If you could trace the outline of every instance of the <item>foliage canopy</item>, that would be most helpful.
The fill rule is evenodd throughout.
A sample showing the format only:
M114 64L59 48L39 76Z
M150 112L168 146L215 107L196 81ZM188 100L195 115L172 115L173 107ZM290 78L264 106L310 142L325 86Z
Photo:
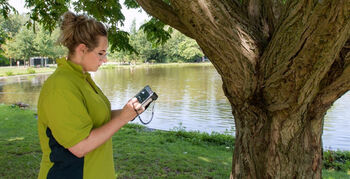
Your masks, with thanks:
M129 33L120 29L119 27L124 25L125 18L121 11L122 7L119 0L97 0L93 1L87 0L74 1L66 0L51 1L39 0L26 0L26 7L31 8L30 19L27 24L29 26L35 26L36 21L44 26L43 27L51 32L56 28L62 14L67 11L72 5L75 12L86 14L93 17L107 25L108 29L109 39L111 46L111 50L136 52L129 42ZM148 34L147 38L155 44L164 44L165 41L170 38L171 31L164 29L165 23L153 18L141 28ZM135 0L125 0L124 5L128 8L140 8L140 7Z

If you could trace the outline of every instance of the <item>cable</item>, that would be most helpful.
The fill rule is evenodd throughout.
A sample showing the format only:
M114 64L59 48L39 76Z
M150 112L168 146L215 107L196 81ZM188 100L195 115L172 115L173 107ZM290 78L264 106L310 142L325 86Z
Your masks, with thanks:
M154 114L154 109L155 103L153 103L152 111L152 115L149 121L148 122L144 122L141 118L140 115L137 110L134 109L137 114L137 116L142 124L146 125L150 123L152 121ZM136 117L132 120L133 121Z

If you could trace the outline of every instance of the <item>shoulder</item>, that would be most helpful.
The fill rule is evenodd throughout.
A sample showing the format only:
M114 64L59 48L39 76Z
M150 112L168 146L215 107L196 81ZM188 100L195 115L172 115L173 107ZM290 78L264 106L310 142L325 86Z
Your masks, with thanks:
M68 71L67 70L63 70L57 69L45 82L43 86L43 88L58 89L63 89L61 90L75 88L79 87L80 79L76 77Z
M44 83L41 90L39 99L40 98L47 98L45 99L51 98L55 98L55 99L60 96L68 96L72 95L81 97L82 95L81 93L83 85L82 84L82 79L80 79L76 77L70 73L64 70L56 70Z

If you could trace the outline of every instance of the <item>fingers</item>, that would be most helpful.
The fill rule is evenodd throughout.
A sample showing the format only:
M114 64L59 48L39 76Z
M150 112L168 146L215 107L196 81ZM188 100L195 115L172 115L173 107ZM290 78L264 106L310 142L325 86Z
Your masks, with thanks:
M138 101L136 97L133 97L133 98L128 101L128 102L134 104L132 103L138 102Z
M145 109L142 105L137 99L138 98L133 97L135 98L130 99L128 102L128 104L135 110L133 111L137 111L139 113L143 112Z
M138 111L142 108L142 105L140 103L136 102L134 103L133 104L134 108L137 112Z
M134 107L134 111L135 110L139 113L143 112L145 109L142 105L142 104L138 102L134 102L136 103L133 103Z
M130 99L124 107L123 110L124 114L126 119L130 119L130 120L134 119L137 115L140 115L143 111L144 113L145 108L142 105L137 99L137 98L133 97L135 98Z

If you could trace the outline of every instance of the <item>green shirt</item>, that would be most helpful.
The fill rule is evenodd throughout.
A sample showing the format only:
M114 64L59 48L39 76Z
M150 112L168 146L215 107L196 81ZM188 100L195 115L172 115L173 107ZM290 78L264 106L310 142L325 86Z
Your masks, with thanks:
M67 149L75 145L87 137L88 137L92 129L97 128L108 122L111 118L111 109L110 102L93 81L89 73L84 73L81 66L77 65L66 59L57 60L58 67L54 73L46 80L41 90L38 105L38 130L41 147L43 154L40 169L39 178L49 178L53 176L60 178L82 178L90 179L102 178L104 179L115 178L115 174L112 147L112 140L110 139L106 142L80 159L71 154Z

